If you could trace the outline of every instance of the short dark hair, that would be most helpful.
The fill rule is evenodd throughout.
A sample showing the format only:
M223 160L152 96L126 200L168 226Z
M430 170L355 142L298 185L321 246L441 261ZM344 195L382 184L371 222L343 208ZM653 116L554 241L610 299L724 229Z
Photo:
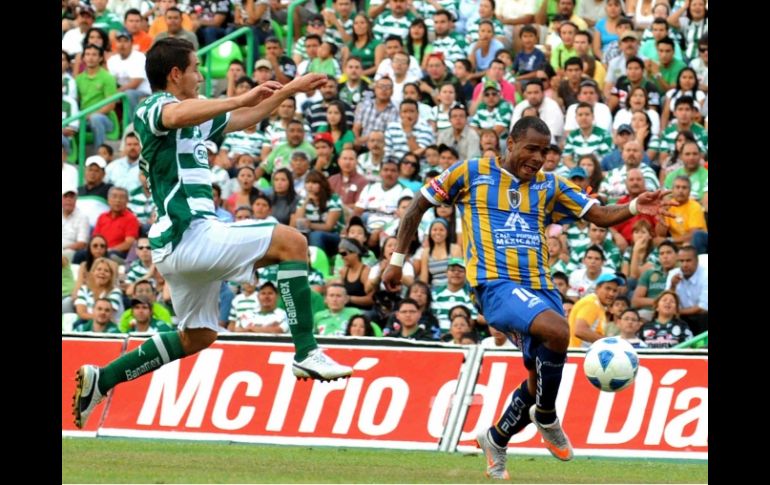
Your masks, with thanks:
M246 67L242 60L236 59L234 59L230 61L229 66L233 65L234 64L241 66L245 71L246 69Z
M322 42L322 37L317 34L309 34L305 36L305 42L307 42L307 40L313 39L318 41L319 42L319 46Z
M529 129L532 129L541 134L551 137L551 133L550 130L543 120L537 117L531 116L527 116L519 119L514 125L510 132L510 136L515 140L519 140L522 136L526 134Z
M462 58L455 61L456 62L460 62L464 67L469 72L473 70L472 65L469 59L465 58Z
M637 63L643 70L644 68L644 62L640 57L636 56L632 56L631 58L627 59L626 63L626 67L627 66L632 63Z
M683 251L690 252L691 252L695 257L697 261L698 255L697 249L693 246L689 244L685 244L687 245L684 245L679 248L679 252Z
M539 86L543 91L544 89L543 81L538 78L534 78L529 80L524 83L523 89L526 90L527 87L531 85L535 85Z
M578 109L582 108L586 108L590 109L591 113L595 112L594 111L593 106L586 102L581 102L583 101L579 102L578 103L575 111L576 113Z
M599 253L603 261L607 259L604 252L602 248L595 244L590 246L586 249L584 256L588 254L589 251L593 251Z
M671 46L672 49L674 49L674 41L669 37L667 36L657 41L656 45L665 44Z
M435 17L441 15L442 15L446 16L449 21L455 21L455 19L451 12L445 9L442 9L435 12L434 12L433 16Z
M626 17L622 16L618 19L616 26L616 28L621 25L625 25L630 26L632 30L634 27L633 21Z
M552 280L560 279L563 280L568 283L569 279L565 272L557 271L552 276Z
M124 22L126 21L129 15L136 15L141 17L142 16L141 12L137 9L135 8L131 8L126 11L124 15Z
M585 30L579 30L575 35L576 38L579 35L584 35L587 37L589 46L592 42L593 37L592 35L589 31Z
M666 246L671 248L675 253L679 251L677 246L672 240L666 239L659 244L658 249L659 251L661 247Z
M171 70L175 67L182 71L188 68L190 61L190 52L195 52L195 48L191 42L178 38L169 37L156 41L146 54L146 73L152 89L154 91L167 89L167 77Z
M524 33L529 33L538 37L539 35L537 30L534 26L530 24L527 24L520 28L519 35L520 39L522 37Z
M449 116L451 117L452 112L456 110L461 110L467 116L468 116L468 112L466 108L463 104L457 103L455 103L450 107L449 112Z
M575 66L581 67L580 68L582 72L583 67L582 60L578 57L572 57L568 59L567 59L564 64L564 68L566 71L566 68L572 65L577 65Z
M406 304L410 304L412 305L419 310L420 306L418 302L416 300L407 297L403 299L397 304L396 309L398 311Z
M390 41L398 41L400 45L404 46L403 45L403 41L402 38L397 35L391 34L386 37L384 43L386 43Z
M236 80L235 84L236 86L240 84L245 83L249 84L250 88L253 88L257 86L257 84L255 80L248 76L242 76Z
M691 109L695 109L694 101L692 97L691 96L683 95L685 96L681 96L677 99L676 100L674 104L674 109L676 110L680 105L684 104L688 105Z

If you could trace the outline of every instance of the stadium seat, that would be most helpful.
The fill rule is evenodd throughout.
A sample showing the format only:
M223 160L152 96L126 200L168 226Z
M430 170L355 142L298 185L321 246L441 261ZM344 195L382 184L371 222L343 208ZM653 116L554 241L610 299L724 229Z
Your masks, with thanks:
M383 335L381 327L375 322L371 322L371 326L372 326L374 332L374 336L378 337L382 337Z
M313 246L309 246L309 249L311 257L311 267L321 272L325 280L331 278L330 270L330 266L328 257L325 252L321 249L317 247Z
M230 63L234 60L244 61L244 56L238 45L232 41L226 41L208 53L211 57L211 71L209 74L212 79L222 79L226 78ZM206 62L202 62L202 71L205 72L206 66Z

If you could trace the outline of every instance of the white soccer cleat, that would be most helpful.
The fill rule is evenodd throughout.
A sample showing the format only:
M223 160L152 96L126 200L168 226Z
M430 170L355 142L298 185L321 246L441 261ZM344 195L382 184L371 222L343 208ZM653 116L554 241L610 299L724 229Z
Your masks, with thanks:
M487 478L502 479L511 479L506 467L507 455L507 448L501 448L488 437L489 430L485 429L477 434L477 443L479 448L484 452L488 465L485 474Z
M351 367L340 365L324 353L322 349L316 348L308 354L306 358L300 362L294 361L292 366L293 374L299 379L315 379L323 381L331 381L336 379L349 377L353 371Z
M536 418L536 406L530 406L529 412L532 423L534 423L541 435L547 448L553 456L562 461L568 461L572 459L574 455L572 446L569 439L564 432L557 417L553 423L545 425L538 422Z
M95 408L104 398L98 389L97 384L100 372L98 367L93 365L83 365L78 369L76 377L77 384L75 394L73 398L73 412L75 425L79 428L83 428L92 412Z

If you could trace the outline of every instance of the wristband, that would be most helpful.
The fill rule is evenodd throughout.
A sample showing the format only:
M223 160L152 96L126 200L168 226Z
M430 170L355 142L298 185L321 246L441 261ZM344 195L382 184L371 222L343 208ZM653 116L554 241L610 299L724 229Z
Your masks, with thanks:
M391 257L390 262L391 265L395 266L402 267L405 259L405 254L394 252Z
M638 214L637 203L637 198L634 198L629 205L629 210L631 214L635 216L636 215Z

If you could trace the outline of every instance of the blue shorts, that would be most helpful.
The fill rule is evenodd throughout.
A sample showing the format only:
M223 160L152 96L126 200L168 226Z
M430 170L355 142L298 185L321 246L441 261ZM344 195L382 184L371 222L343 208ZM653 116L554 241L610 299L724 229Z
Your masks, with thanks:
M534 290L510 280L497 279L483 283L474 289L477 301L487 322L501 332L509 332L514 334L515 342L524 354L525 365L529 368L534 361L531 337L529 331L532 323L538 314L546 310L552 310L563 317L563 307L559 292L555 289Z

